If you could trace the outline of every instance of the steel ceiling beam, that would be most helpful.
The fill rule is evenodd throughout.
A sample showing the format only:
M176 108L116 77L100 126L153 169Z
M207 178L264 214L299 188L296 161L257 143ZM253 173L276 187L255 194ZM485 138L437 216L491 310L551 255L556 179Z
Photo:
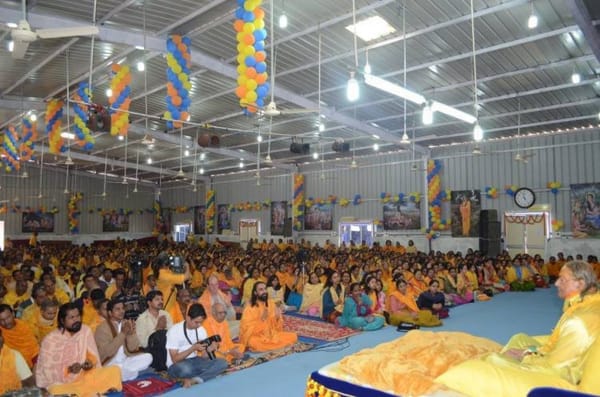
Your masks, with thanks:
M584 0L568 0L567 4L575 20L597 60L600 61L600 35L597 29L593 24L593 20Z

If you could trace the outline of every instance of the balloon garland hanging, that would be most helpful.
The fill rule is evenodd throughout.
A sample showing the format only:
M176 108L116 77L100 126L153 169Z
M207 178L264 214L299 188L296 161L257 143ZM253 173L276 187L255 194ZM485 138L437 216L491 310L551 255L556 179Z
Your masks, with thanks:
M189 121L189 115L188 111L191 104L189 93L192 87L189 78L191 66L191 39L188 37L183 37L179 35L171 35L167 41L167 53L166 57L168 68L166 69L167 77L167 91L166 102L167 110L163 116L167 123L168 129L179 128L183 126L182 122Z
M113 76L110 86L112 91L112 95L109 99L111 119L111 128L110 132L112 136L126 136L128 132L129 122L129 109L131 101L131 75L129 66L123 66L119 64L113 64L111 68Z
M90 130L87 125L89 118L89 108L88 104L91 103L91 92L88 83L82 81L72 96L73 104L73 108L75 113L74 120L74 129L76 137L76 141L79 146L84 148L84 150L89 151L93 149L95 142Z
M70 196L67 206L68 212L68 225L70 234L75 234L79 233L79 214L80 216L79 202L81 202L83 198L83 193L77 192Z
M236 19L233 25L236 34L238 55L237 59L238 85L235 92L246 115L252 114L265 105L264 100L269 91L265 46L265 40L267 36L264 20L265 12L260 6L263 0L237 0L238 6L235 12Z
M305 183L304 175L300 174L294 174L293 179L293 200L292 204L293 224L293 230L297 231L301 231L303 227L304 223L305 205L304 207L305 186L304 181Z
M206 230L208 234L212 234L214 229L214 218L216 214L215 190L210 189L206 191L206 213L205 218Z
M426 238L435 238L435 234L432 233L433 230L443 230L445 226L442 226L441 213L442 192L440 187L441 183L440 173L442 166L441 160L429 160L428 163L427 173L428 191L429 217L429 230Z
M31 121L27 118L22 118L22 135L19 152L20 152L20 158L22 161L26 161L30 160L33 156L33 150L35 146L34 142L37 140L37 123Z
M6 170L10 172L13 170L20 171L20 159L18 150L19 146L19 139L17 131L13 125L9 125L5 131L3 140L1 153L2 155L2 160L6 166Z
M53 99L48 102L46 109L45 120L46 124L45 131L48 137L49 143L49 152L53 154L57 154L61 152L65 152L67 149L61 136L61 129L63 113L63 102L58 99Z

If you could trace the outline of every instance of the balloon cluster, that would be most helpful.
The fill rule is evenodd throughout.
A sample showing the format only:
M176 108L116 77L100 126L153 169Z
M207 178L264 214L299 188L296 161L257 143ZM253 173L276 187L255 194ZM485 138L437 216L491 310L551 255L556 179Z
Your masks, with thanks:
M83 195L80 191L71 195L68 202L67 206L68 214L68 226L70 234L75 234L79 233L79 219L80 211L78 206L79 202L83 199Z
M427 177L428 187L429 221L430 229L435 230L445 230L445 223L442 223L441 214L441 206L442 198L446 196L445 192L440 189L441 181L440 173L442 166L441 160L429 160L428 163Z
M496 187L490 186L486 186L485 189L485 193L487 198L490 199L496 199L498 196L498 190Z
M238 55L237 56L237 70L238 74L237 81L238 85L235 92L246 115L253 113L265 105L264 101L269 91L265 46L265 40L267 36L264 20L265 12L260 6L263 0L237 0L238 6L235 13L236 19L233 25L236 34Z
M20 160L25 161L30 160L33 156L33 151L37 137L37 123L33 122L33 123L27 118L22 118L22 136L20 146Z
M412 192L410 193L409 194L409 199L410 201L415 203L419 203L421 199L421 194L418 192Z
M20 171L19 141L18 134L16 128L12 125L8 125L7 129L6 129L4 134L4 138L1 149L2 160L6 166L6 171L11 172L9 171L15 170Z
M170 129L182 127L182 122L189 121L190 114L188 112L191 102L189 95L192 86L190 81L191 57L191 39L188 37L183 37L179 35L171 35L167 41L167 53L166 58L168 67L167 70L167 95L166 100L167 110L164 114L164 119L167 120L167 127Z
M552 181L547 183L547 188L550 189L551 193L555 194L554 195L558 194L559 190L561 186L561 182L557 181Z
M206 223L206 229L208 234L213 233L214 227L214 219L216 212L215 190L210 189L206 191L206 211L205 215Z
M128 134L129 120L129 109L131 101L131 75L129 66L124 66L115 63L111 67L113 78L110 85L112 91L112 95L109 99L111 119L111 128L110 132L112 136L120 135L124 137Z
M505 192L508 196L513 197L514 197L515 193L518 189L519 188L515 185L505 185Z
M361 204L362 202L362 198L360 194L356 194L353 199L352 204L356 206Z
M552 228L554 232L560 231L564 226L564 222L560 220L553 219L551 223L552 224Z
M61 152L65 152L68 148L64 145L64 141L61 135L61 130L63 111L63 102L58 99L52 99L47 103L45 118L46 126L45 131L48 136L49 144L49 152L53 154L57 154Z
M89 118L89 108L88 104L91 103L91 90L86 82L81 82L79 85L77 90L73 93L72 98L74 102L73 107L75 113L74 120L74 127L77 144L85 150L89 151L93 149L95 142L90 130L87 125Z
M301 231L304 223L304 182L304 175L300 174L294 174L294 180L293 199L292 203L293 223L293 229L296 231Z
M153 203L153 208L152 208L154 215L154 222L152 234L154 236L158 236L161 232L163 228L163 224L162 213L161 204L159 200L155 200Z
M340 201L340 206L342 207L346 207L350 204L350 200L346 198L341 198Z

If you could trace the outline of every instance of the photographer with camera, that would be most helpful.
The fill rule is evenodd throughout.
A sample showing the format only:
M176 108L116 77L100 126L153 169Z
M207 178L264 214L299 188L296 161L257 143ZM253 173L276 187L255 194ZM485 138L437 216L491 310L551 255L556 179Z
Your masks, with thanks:
M170 311L175 302L176 285L184 285L191 277L190 267L189 263L179 256L162 251L158 256L155 261L153 268L157 279L157 287L162 293L165 300L164 310Z
M188 309L185 320L174 325L168 330L166 343L168 372L171 377L184 378L184 387L188 387L195 383L202 383L215 377L223 372L228 366L227 361L215 357L215 352L219 349L220 335L214 335L209 338L203 324L207 316L202 304L194 303Z

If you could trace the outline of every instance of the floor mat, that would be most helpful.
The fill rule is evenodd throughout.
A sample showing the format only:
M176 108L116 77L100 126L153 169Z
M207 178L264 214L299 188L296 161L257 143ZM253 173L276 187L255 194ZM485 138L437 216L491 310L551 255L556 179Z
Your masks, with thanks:
M120 392L107 393L106 397L147 397L160 395L178 388L182 386L169 377L166 372L160 374L154 373L146 373L131 381L123 382L123 390Z
M326 342L334 341L346 338L361 333L359 331L343 327L338 327L333 324L324 321L311 319L302 316L292 315L284 314L284 330L297 333L298 336Z
M226 374L234 372L270 361L279 358L295 353L305 352L314 348L317 344L302 342L298 342L289 347L270 352L264 353L259 356L254 356L250 357L238 364L232 364L225 372Z

